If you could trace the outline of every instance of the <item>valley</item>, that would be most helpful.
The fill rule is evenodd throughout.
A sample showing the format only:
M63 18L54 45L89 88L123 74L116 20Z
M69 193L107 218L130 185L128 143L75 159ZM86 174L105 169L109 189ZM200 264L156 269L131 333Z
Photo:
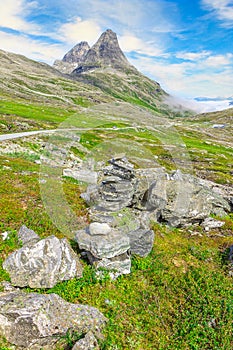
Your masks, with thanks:
M100 175L100 184L102 172L112 159L127 159L139 173L141 169L148 173L151 168L168 177L179 171L185 179L194 177L225 195L224 200L233 203L233 108L213 113L198 114L181 106L169 106L166 101L167 93L155 82L143 75L128 63L117 43L114 33L108 31L92 48L85 51L82 60L78 56L77 68L70 74L56 70L64 63L53 67L30 60L23 56L0 51L0 177L0 248L0 281L10 281L10 277L2 265L9 254L21 247L17 234L21 226L25 225L44 239L53 235L60 239L67 238L75 252L81 257L83 253L74 239L74 231L83 229L92 222L90 206L81 195L88 190L89 180L65 175L64 170L75 171L84 169ZM61 281L51 288L20 288L27 293L57 294L68 302L96 307L108 320L103 331L104 336L98 340L100 350L183 349L232 349L232 319L233 315L232 292L232 263L229 259L229 249L233 242L233 216L231 203L231 210L221 215L211 213L211 218L222 222L222 226L207 229L203 224L204 218L187 221L185 225L170 225L165 219L151 220L149 225L154 234L154 242L151 252L145 257L133 255L131 259L131 274L121 274L115 281L110 278L109 271L104 269L100 279L85 255L81 260L83 271L82 277ZM56 350L71 349L81 335L64 335L62 342L56 344ZM131 220L129 212L136 203L132 203L115 213L119 220L130 226L127 220ZM0 344L2 350L35 348L15 347L2 336ZM65 222L56 221L55 215L65 218ZM184 191L189 180L180 184ZM11 137L16 133L21 133L19 138ZM167 198L171 198L171 193L167 191Z

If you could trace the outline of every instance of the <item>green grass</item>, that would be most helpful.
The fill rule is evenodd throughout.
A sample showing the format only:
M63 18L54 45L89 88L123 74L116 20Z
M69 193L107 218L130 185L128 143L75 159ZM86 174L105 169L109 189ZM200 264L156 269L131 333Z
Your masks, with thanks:
M75 112L72 110L70 111L66 109L56 108L58 107L43 106L29 103L27 104L21 102L1 100L0 103L0 114L12 115L30 119L47 122L56 123L60 123Z
M233 302L232 278L228 276L228 268L224 252L232 244L233 228L233 214L223 219L225 223L224 227L206 233L199 227L189 227L185 229L170 229L157 224L152 225L155 235L155 243L152 251L147 258L132 257L132 274L120 277L115 281L111 281L106 271L102 280L97 279L93 268L83 261L84 269L83 277L60 283L50 290L33 290L42 293L56 293L69 302L87 304L99 308L109 320L104 333L105 339L100 342L100 350L157 350L221 350L233 349L232 336ZM0 241L1 262L13 251L19 247L16 232L23 223L43 237L54 234L59 237L65 236L54 225L46 212L41 199L39 183L38 184L40 167L34 163L34 158L19 154L0 156L0 209L1 215L0 232L10 231L9 239ZM115 140L135 141L153 154L159 157L158 162L171 168L175 165L169 152L165 150L157 134L144 128L137 131L127 128L128 125L108 121L104 123L102 117L91 120L85 115L80 114L76 123L87 123L94 129L81 134L81 144L87 151L91 151L108 141ZM210 169L214 179L221 179L226 184L228 180L227 170L232 161L232 149L203 142L199 135L185 135L182 139L190 153L194 170L198 172L203 166L208 178ZM63 178L63 190L67 200L80 221L80 227L88 222L86 207L79 194L83 191L82 184L69 178ZM36 152L41 151L34 141L18 141L20 145ZM71 151L85 158L86 152L73 147ZM10 278L0 266L0 281ZM6 341L0 340L0 349L10 350ZM75 340L69 334L66 340L71 348ZM175 142L172 135L167 135L165 142ZM93 128L102 126L113 130L98 130ZM71 241L73 248L78 251L75 243ZM67 142L65 138L56 142ZM116 127L126 127L123 131ZM208 161L211 157L213 164ZM27 293L32 289L26 288ZM191 235L192 231L197 235Z

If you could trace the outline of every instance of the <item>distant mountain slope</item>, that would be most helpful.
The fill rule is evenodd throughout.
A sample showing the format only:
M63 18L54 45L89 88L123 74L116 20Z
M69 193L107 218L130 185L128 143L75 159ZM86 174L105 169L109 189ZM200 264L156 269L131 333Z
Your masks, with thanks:
M46 64L37 62L29 59L23 56L7 52L0 50L0 96L11 99L20 99L24 101L54 105L71 106L78 105L81 100L91 103L109 102L113 100L113 98L107 95L99 89L77 81L68 76L66 76L50 66Z
M81 42L64 55L63 59L54 68L44 63L38 63L23 56L1 51L0 52L0 98L17 99L21 100L25 102L58 107L67 108L74 108L87 107L98 103L125 102L149 109L158 116L166 116L173 117L181 114L186 116L186 109L179 106L179 112L165 102L168 95L160 86L159 84L140 73L136 68L129 63L119 46L116 34L110 30L106 30L100 37L96 43L90 49L87 42ZM75 64L79 66L70 74L63 73L66 68L70 71Z

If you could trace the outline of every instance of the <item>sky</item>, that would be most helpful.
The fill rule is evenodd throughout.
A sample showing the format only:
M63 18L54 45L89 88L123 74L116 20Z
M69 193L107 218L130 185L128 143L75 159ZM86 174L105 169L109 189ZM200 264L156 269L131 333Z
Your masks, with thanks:
M0 3L0 48L4 50L22 54L30 58L52 64L55 59L61 59L67 51L80 41L88 41L90 45L94 44L103 31L110 29L117 33L120 45L131 64L143 73L160 83L162 88L171 94L183 98L192 98L201 96L226 98L233 96L233 0L113 0L109 1L103 0L3 0Z

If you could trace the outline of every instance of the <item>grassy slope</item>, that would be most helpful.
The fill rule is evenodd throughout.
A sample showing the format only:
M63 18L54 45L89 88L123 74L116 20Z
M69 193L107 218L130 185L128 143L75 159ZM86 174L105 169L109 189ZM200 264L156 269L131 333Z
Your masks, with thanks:
M95 278L94 271L84 261L85 271L82 279L60 283L52 289L41 291L45 293L55 292L70 302L84 303L98 307L109 319L101 349L161 349L203 349L229 349L233 348L232 335L233 306L232 301L232 279L228 276L227 267L223 252L232 243L233 227L233 216L222 219L226 222L222 228L206 233L199 227L190 227L184 230L172 229L157 225L152 226L155 232L155 242L153 250L147 258L142 259L134 257L131 275L120 277L117 281L111 282L107 275L100 282ZM116 121L118 109L114 112L111 104L112 115L106 123L105 117L110 113L82 113L79 108L83 107L83 100L76 105L67 105L60 99L55 105L53 98L25 102L26 97L19 96L14 100L8 96L2 96L0 114L3 125L11 125L8 131L20 129L14 121L24 122L29 125L29 129L41 127L46 128L54 127L73 114L78 115L79 122L94 128L82 134L81 143L89 151L98 145L105 147L105 142L120 139L130 143L137 142L147 152L158 157L157 162L168 169L175 169L179 160L175 164L168 149L161 142L161 137L150 128L146 128L144 123L141 129L117 129L115 128L134 124L138 113L127 114L123 103L126 116L125 120ZM0 192L1 232L7 231L11 232L8 240L0 241L1 261L11 252L19 246L15 233L23 223L33 229L43 238L52 234L62 237L62 233L54 226L44 208L40 194L39 177L40 167L33 162L44 152L38 137L25 140L13 140L11 144L24 147L24 151L11 154L0 151ZM224 128L225 137L211 127L215 120L207 117L208 124L203 124L203 115L190 119L178 120L176 129L189 154L194 173L232 186L232 177L230 173L232 166L232 147L224 141L228 136L230 142L231 132ZM83 186L67 178L63 182L63 187L66 198L79 218L81 226L88 220L85 205L79 196ZM0 267L0 280L9 280L9 276ZM0 350L10 349L5 340L0 341ZM108 102L115 101L105 93L98 94ZM172 135L168 134L164 138L168 144L173 142ZM85 148L81 150L73 149L80 156L85 156ZM102 125L106 130L95 130L95 125ZM65 84L81 84L74 82L65 80ZM149 118L147 123L151 127L153 123ZM89 105L96 103L87 98ZM138 116L137 124L144 121ZM163 115L161 110L154 115ZM232 122L227 114L227 123ZM34 155L30 154L29 150L35 151ZM127 91L124 98L130 96ZM118 119L122 119L123 111ZM42 143L47 140L43 136ZM3 126L2 131L8 130Z

